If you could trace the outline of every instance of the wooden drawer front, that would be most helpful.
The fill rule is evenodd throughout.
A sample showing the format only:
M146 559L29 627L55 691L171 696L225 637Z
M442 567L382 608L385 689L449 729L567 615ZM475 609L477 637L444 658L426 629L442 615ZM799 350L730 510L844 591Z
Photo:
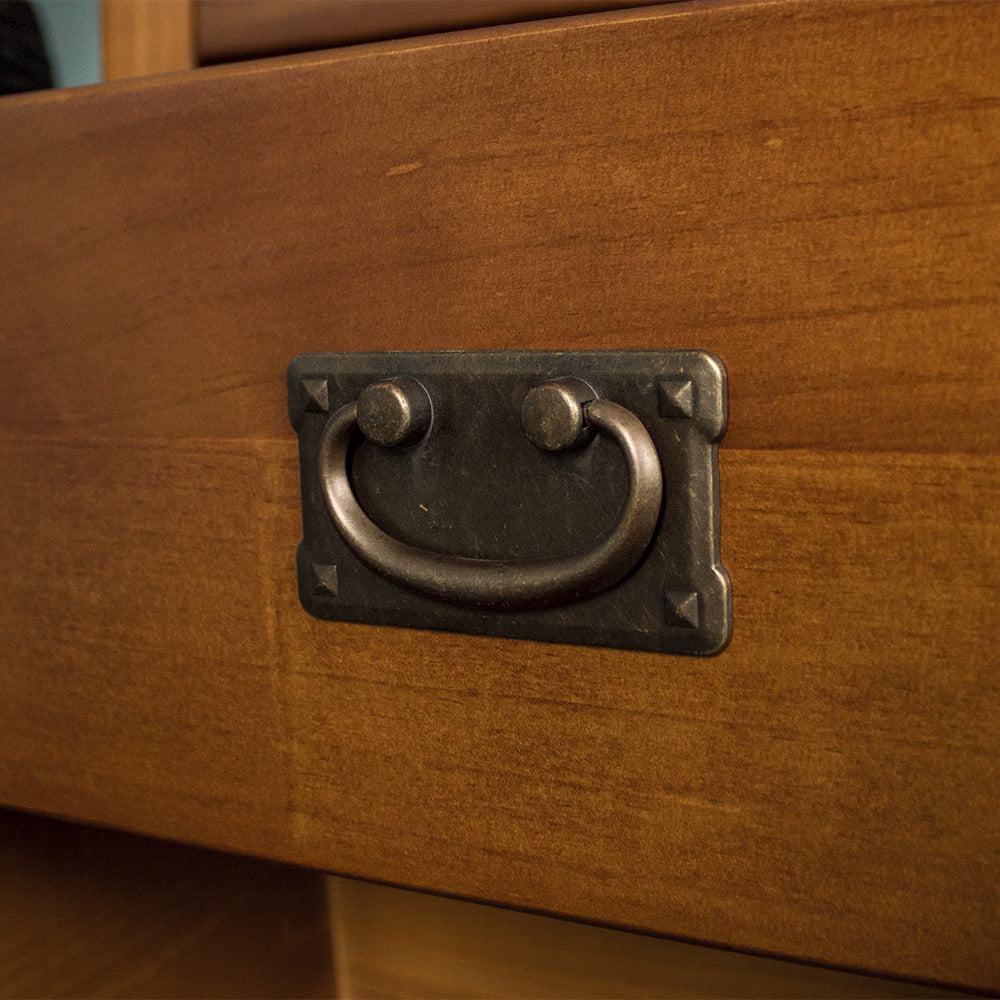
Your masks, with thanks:
M684 4L404 42L0 102L3 350L0 649L0 798L5 802L374 879L749 949L956 984L998 988L1000 679L995 639L1000 553L998 192L1000 6L996 3ZM722 452L723 557L733 579L735 638L723 656L705 660L317 622L299 607L293 561L300 530L296 444L285 414L283 371L294 354L310 350L662 347L706 348L728 365L731 425Z

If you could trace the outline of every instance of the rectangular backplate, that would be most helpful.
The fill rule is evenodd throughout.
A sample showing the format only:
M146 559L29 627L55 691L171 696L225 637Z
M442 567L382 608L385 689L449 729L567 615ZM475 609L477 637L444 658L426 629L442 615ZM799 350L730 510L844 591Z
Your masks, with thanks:
M299 436L304 535L297 558L299 595L306 610L322 619L402 626L549 641L703 655L720 653L731 637L731 584L720 560L717 446L727 423L727 398L725 369L717 359L701 351L539 352L315 353L297 357L288 369L289 417ZM374 382L403 375L417 379L429 394L434 412L429 432L416 444L385 449L356 434L348 458L351 489L370 519L391 536L421 549L480 559L522 559L569 554L592 544L617 519L626 491L626 461L614 443L599 435L576 452L544 453L529 442L520 427L520 407L529 390L547 380L572 376L585 380L601 398L620 404L638 417L654 442L663 472L663 501L654 537L639 562L620 582L597 594L555 607L508 612L456 606L414 593L368 569L342 540L328 511L319 477L319 444L328 419Z

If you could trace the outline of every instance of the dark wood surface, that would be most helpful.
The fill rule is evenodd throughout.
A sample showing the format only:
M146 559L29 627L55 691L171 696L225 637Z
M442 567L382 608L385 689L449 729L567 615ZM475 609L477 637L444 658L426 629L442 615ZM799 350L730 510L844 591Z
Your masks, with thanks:
M0 997L140 998L145 997L330 997L335 991L325 877L315 872L122 833L59 822L52 819L0 809Z
M397 883L742 948L946 983L998 988L1000 686L995 638L1000 530L997 385L1000 5L808 2L682 5L398 43L0 102L2 233L0 447L4 602L0 606L0 799L10 803ZM723 556L733 578L735 634L726 654L702 660L315 622L294 596L294 549L300 533L295 442L285 416L283 369L299 351L342 349L675 347L708 348L724 359L731 378L731 428L722 451Z

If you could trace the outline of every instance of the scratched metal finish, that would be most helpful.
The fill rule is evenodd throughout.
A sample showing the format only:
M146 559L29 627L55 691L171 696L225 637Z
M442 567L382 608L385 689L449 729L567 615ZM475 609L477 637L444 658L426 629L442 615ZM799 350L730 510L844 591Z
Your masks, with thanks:
M299 595L306 610L319 618L706 656L723 650L731 634L731 588L720 558L717 447L726 425L726 379L721 362L702 351L630 351L626 352L519 352L329 353L301 355L288 370L289 414L299 436L304 535L297 558ZM473 558L522 560L565 555L586 550L614 525L626 498L626 463L615 443L599 433L580 449L552 453L534 447L521 428L521 406L528 392L548 379L583 378L601 397L625 407L639 418L655 445L663 472L663 500L653 539L631 572L608 590L557 606L509 611L457 606L413 593L366 568L338 534L324 500L319 473L319 442L329 418L374 382L404 376L415 378L427 390L433 408L430 429L417 443L384 448L356 433L347 461L350 486L367 516L391 537L428 551Z

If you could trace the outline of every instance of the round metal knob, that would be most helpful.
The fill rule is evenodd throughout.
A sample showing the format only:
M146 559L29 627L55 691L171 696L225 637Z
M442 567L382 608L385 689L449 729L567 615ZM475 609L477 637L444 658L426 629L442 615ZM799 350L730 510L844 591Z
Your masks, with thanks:
M419 382L407 375L374 383L364 388L357 400L357 422L360 430L368 440L387 448L414 443L422 438L430 427L432 416L432 405L426 390Z
M541 450L553 452L581 447L593 438L593 430L587 426L584 410L586 404L597 399L597 394L590 385L580 378L566 377L545 382L530 390L522 403L521 414L522 427L529 440Z

